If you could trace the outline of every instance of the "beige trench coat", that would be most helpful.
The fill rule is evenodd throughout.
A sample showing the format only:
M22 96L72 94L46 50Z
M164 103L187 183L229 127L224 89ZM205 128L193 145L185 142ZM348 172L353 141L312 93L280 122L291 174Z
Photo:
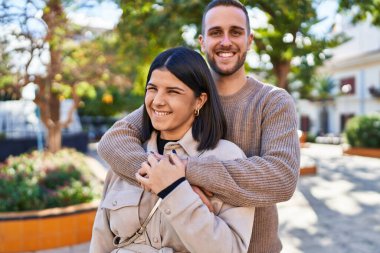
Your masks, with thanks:
M215 253L247 252L252 231L254 216L254 208L236 207L224 203L216 197L210 198L216 214L211 213L192 189L188 181L184 181L163 199L157 211L149 223L145 232L132 244L120 249L116 248L113 244L113 237L129 238L138 230L153 207L158 197L124 181L110 170L105 181L104 196L98 209L93 228L93 233L90 248L90 252L100 253L111 252L127 253L132 252L160 252L164 253L177 252ZM246 157L241 149L229 141L221 140L215 149L201 152L196 150L197 143L192 137L191 128L182 139L177 142L170 142L165 145L164 153L171 152L174 148L180 157L195 156L201 157L214 156L222 161ZM157 136L154 132L145 146L147 151L157 151L156 140Z

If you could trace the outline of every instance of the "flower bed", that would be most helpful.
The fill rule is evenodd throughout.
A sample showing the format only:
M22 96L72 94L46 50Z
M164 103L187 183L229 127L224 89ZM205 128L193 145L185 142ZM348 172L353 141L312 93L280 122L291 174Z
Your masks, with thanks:
M96 212L98 202L88 203L65 207L54 208L37 211L11 212L0 213L0 253L28 252L62 247L82 243L90 240L91 237L92 227Z
M64 149L54 154L34 152L16 157L12 157L0 166L0 252L22 252L61 247L76 244L90 240L92 227L102 187L102 180L94 173L93 168L102 167L92 159L88 158L82 154L70 149Z
M371 157L380 158L380 114L369 115L357 116L350 119L347 124L345 130L345 135L347 140L350 147L348 148L343 148L343 153L345 154Z
M350 147L343 150L344 155L345 154L350 155L364 156L367 157L380 158L380 148L373 148L355 147Z

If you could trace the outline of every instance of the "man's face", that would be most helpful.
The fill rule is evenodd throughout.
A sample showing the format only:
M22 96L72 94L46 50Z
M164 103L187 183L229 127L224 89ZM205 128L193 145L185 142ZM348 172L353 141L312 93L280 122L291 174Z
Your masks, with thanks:
M253 39L252 34L247 30L246 21L246 17L243 11L237 7L229 6L218 6L209 10L206 14L204 21L204 35L200 35L199 38L202 50L205 54L212 70L216 73L222 76L232 75L243 67L246 57L247 52L249 49Z

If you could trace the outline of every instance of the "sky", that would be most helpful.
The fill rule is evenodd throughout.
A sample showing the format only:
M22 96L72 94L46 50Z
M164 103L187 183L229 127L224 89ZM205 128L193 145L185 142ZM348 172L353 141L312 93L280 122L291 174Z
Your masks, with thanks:
M96 1L86 1L88 8L79 8L78 10L74 4L74 7L68 10L68 16L70 20L77 24L85 26L89 26L98 28L111 29L117 24L122 13L122 10L118 8L118 6L112 1L104 1L100 3ZM78 2L84 2L82 1L75 1Z

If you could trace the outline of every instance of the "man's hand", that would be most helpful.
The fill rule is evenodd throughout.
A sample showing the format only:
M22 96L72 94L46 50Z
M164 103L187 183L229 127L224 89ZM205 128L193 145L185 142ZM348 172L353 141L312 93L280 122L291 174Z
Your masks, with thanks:
M216 213L213 207L209 198L213 196L213 194L212 193L205 190L203 190L197 186L195 186L191 185L192 188L194 192L198 194L203 203L206 205L210 212Z

